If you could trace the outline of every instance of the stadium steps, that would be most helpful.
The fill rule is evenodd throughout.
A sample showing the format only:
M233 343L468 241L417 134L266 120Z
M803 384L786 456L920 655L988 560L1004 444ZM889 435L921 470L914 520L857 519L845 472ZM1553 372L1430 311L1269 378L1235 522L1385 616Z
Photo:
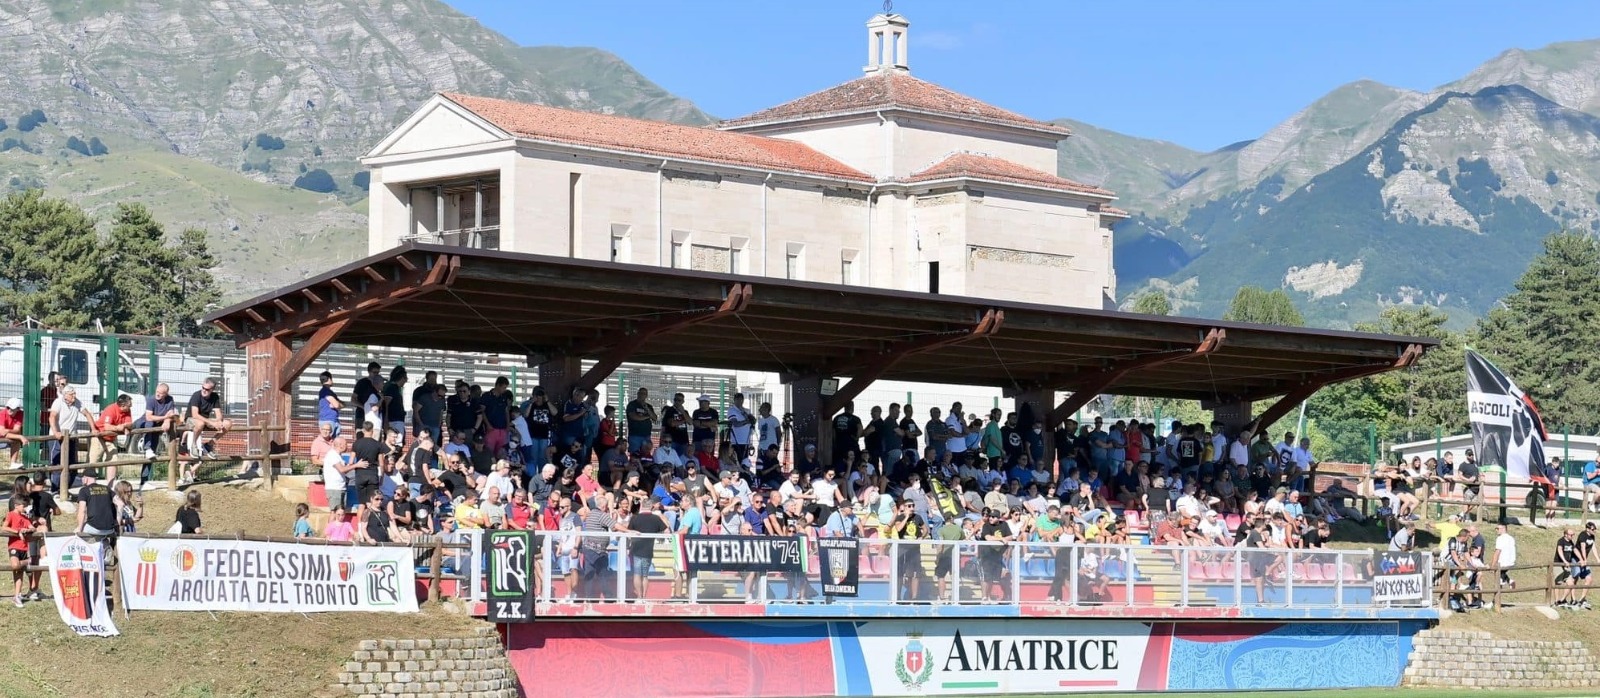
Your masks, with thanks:
M1154 585L1154 603L1159 606L1170 607L1179 607L1182 600L1182 572L1170 554L1151 551L1137 551L1134 555L1141 578ZM1211 607L1219 605L1217 600L1204 591L1200 585L1190 582L1188 607Z

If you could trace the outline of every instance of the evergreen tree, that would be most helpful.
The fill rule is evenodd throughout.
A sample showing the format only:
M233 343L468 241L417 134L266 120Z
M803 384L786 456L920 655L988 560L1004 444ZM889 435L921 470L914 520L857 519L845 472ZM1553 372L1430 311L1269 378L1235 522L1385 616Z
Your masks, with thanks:
M190 228L181 232L174 254L176 261L176 284L180 298L177 311L178 322L168 330L174 334L195 337L211 335L212 329L200 323L200 317L219 306L221 296L213 272L219 264L217 259L209 250L206 231L200 229Z
M1133 312L1152 315L1171 315L1173 310L1169 299L1163 294L1157 291L1152 290L1146 292L1137 298L1132 307Z
M1545 238L1544 251L1531 262L1511 293L1479 323L1480 349L1541 406L1547 428L1571 427L1588 433L1600 426L1600 322L1600 242L1586 235L1563 232Z
M112 272L106 322L120 332L142 334L159 334L166 323L179 321L182 300L178 282L178 254L167 246L165 231L144 206L137 204L119 204L113 219L107 251L107 263Z
M1228 310L1224 316L1224 320L1261 324L1299 327L1305 324L1304 318L1295 307L1292 299L1282 289L1266 290L1259 287L1246 285L1240 288L1231 302Z
M92 220L82 210L65 200L45 198L39 189L11 194L0 200L0 315L14 325L31 318L51 328L86 329L104 307L107 275L100 242Z

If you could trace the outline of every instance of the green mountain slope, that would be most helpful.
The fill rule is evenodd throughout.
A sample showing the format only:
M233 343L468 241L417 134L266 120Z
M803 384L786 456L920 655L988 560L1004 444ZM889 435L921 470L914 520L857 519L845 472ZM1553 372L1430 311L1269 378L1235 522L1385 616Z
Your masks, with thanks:
M325 268L364 248L363 188L356 159L423 100L438 90L460 91L589 110L698 124L712 121L690 103L665 92L609 53L588 48L522 47L436 0L166 0L156 3L121 0L0 0L0 52L8 67L0 73L0 117L12 127L0 135L25 141L54 139L17 133L17 119L37 109L62 136L100 137L117 156L102 163L55 162L59 144L39 143L40 156L14 148L0 155L0 180L82 196L89 190L56 179L78 167L94 169L138 160L142 187L189 193L187 197L155 197L148 203L164 223L197 225L218 234L239 230L263 249L294 249L309 230L341 240L286 257L290 275ZM225 269L241 293L269 287L283 277L252 265ZM298 180L333 194L355 208L306 192L285 189ZM232 201L260 200L264 209L239 211ZM211 167L178 166L185 158Z

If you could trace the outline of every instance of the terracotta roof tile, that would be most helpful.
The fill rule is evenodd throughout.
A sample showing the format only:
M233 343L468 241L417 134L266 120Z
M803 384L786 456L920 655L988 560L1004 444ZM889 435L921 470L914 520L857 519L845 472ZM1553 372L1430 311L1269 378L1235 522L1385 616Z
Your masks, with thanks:
M965 177L1040 187L1063 191L1107 197L1115 197L1113 193L1102 188L1080 183L996 157L960 151L900 181L913 183Z
M739 118L721 122L721 128L733 128L770 123L777 123L893 108L924 112L1028 129L1062 137L1070 136L1070 130L1064 127L1032 119L961 94L901 72L888 72L870 75L773 107Z
M1124 210L1112 206L1102 205L1099 209L1099 213L1103 216L1117 218L1129 218L1131 214Z
M766 170L781 171L860 181L872 181L871 177L800 142L676 124L570 110L499 99L441 92L443 97L463 107L513 135L545 141L618 150L659 157L680 158Z

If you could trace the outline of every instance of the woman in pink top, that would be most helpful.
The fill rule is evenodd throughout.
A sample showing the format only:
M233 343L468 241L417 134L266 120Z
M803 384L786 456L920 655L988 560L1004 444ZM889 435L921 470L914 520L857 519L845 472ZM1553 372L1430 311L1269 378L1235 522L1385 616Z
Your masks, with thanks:
M601 486L597 479L598 467L592 464L584 465L582 472L576 479L579 490L582 494L582 498L586 501L600 490Z
M330 541L338 541L347 542L352 540L354 535L354 528L347 518L344 506L340 504L332 510L329 521L325 529L323 537Z

